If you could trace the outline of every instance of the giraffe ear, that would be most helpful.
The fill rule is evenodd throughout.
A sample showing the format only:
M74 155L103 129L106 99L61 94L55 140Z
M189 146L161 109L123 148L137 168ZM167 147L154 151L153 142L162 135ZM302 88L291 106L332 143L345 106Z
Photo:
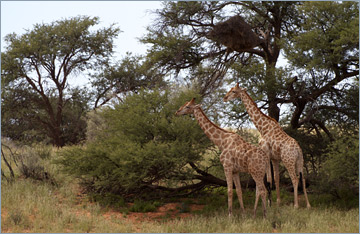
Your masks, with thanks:
M195 102L195 98L192 98L191 102L190 100L190 104L194 104Z

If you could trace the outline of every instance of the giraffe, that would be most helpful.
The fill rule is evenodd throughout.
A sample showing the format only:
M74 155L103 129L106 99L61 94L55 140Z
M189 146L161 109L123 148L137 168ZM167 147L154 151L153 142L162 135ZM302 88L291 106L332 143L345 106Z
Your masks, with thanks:
M263 216L266 217L266 201L267 195L263 179L266 171L270 166L270 159L268 155L259 148L244 141L238 134L224 130L216 125L208 119L199 104L195 104L195 100L194 98L190 101L185 103L176 113L176 115L186 115L193 114L204 132L207 136L222 152L220 156L220 161L223 166L226 178L228 197L228 213L230 217L232 215L233 183L235 183L236 191L242 212L244 213L244 207L243 203L239 172L249 172L256 183L256 195L254 209L254 218L256 215L256 211L260 195L262 199ZM271 181L271 175L267 175L268 181Z
M298 209L298 184L299 182L297 176L299 174L302 181L304 193L308 209L311 206L308 200L306 189L305 179L303 175L303 163L304 163L302 151L297 141L284 132L276 120L264 114L257 106L257 105L248 94L245 88L240 88L238 82L235 87L231 88L224 98L224 102L232 100L239 97L242 101L252 121L261 134L261 139L259 143L260 146L265 152L269 153L274 169L274 175L277 197L277 205L280 205L279 173L279 163L282 161L290 176L294 190L294 207Z

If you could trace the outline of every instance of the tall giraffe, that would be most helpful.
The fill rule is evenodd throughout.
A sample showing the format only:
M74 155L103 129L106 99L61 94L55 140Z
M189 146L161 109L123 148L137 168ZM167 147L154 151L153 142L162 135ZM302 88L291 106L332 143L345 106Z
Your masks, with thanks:
M297 175L300 174L300 179L302 178L303 189L308 209L311 207L307 196L305 180L303 173L303 163L304 163L302 151L296 140L294 139L284 132L276 120L266 115L258 108L256 104L246 91L246 89L240 87L238 82L235 87L231 88L224 98L225 102L236 98L240 98L244 104L247 111L252 121L261 134L260 146L264 151L269 153L274 169L274 174L277 196L277 204L280 205L279 173L279 162L282 161L289 173L294 189L294 205L296 209L298 206L298 180Z
M266 172L270 165L270 159L268 155L259 148L244 141L238 134L224 130L213 123L207 117L200 106L194 103L194 97L191 101L187 102L179 108L175 115L181 115L194 114L194 115L203 131L212 142L219 147L222 152L220 156L220 161L224 168L227 183L228 201L228 212L230 217L232 215L233 183L235 183L237 195L238 197L242 212L244 212L244 207L243 203L239 172L245 172L250 173L256 183L256 196L254 208L254 216L255 218L259 197L261 196L262 200L263 216L266 217L266 199L267 195L263 179ZM271 179L271 175L267 176L269 182Z

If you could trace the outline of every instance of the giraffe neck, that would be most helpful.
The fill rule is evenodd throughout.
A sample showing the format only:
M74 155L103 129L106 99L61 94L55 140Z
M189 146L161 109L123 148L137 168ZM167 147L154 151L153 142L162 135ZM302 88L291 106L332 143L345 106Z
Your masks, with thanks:
M194 115L198 122L201 128L211 141L216 145L222 150L222 136L224 133L228 133L227 131L219 127L209 120L207 116L205 114L200 107L194 110Z
M275 120L268 116L263 113L257 106L257 105L249 95L245 92L240 92L240 97L245 106L246 109L252 121L261 134L262 135L264 135L273 129L278 127L279 126L277 122Z

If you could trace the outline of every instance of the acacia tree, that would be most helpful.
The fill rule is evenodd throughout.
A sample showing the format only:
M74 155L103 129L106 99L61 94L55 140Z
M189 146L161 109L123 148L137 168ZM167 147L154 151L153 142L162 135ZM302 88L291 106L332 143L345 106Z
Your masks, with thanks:
M108 63L109 58L113 52L113 40L121 30L113 25L109 27L91 31L90 28L98 24L100 20L96 17L78 16L53 22L49 24L36 24L32 30L28 30L22 35L10 34L5 37L5 41L7 46L2 54L1 64L2 68L2 97L3 101L9 94L14 94L13 90L16 90L17 100L25 100L31 108L31 114L25 116L24 118L35 126L45 130L46 135L50 138L53 144L57 146L62 146L66 143L65 136L64 110L70 102L72 96L69 90L69 78L76 79L77 72L83 72L88 69L95 69ZM8 112L6 125L15 124L22 114L21 111L27 112L28 110L21 109L17 111ZM2 106L2 112L12 107L10 106ZM1 133L6 136L6 132Z
M333 2L322 3L318 2L307 2L299 7L300 14L305 16L302 23L298 29L286 44L286 55L295 71L293 75L296 76L286 84L287 95L283 98L279 98L278 103L292 103L294 107L290 123L292 128L295 129L307 124L318 133L322 130L332 139L333 138L326 126L342 126L346 123L350 124L354 130L358 124L358 86L359 64L359 12L358 5L354 2L345 2L341 3ZM299 118L303 115L302 119Z
M197 77L204 96L220 86L226 72L234 62L246 63L254 56L260 58L265 67L265 74L266 86L264 90L267 97L269 115L279 120L279 108L276 101L277 91L273 89L275 82L275 67L281 50L280 39L285 35L289 26L297 22L295 11L296 2L170 2L164 4L164 8L158 11L158 21L149 29L149 33L142 41L153 44L148 54L155 60L157 65L162 66L169 70L189 69L191 78Z
M261 109L266 109L270 116L279 121L281 104L290 104L290 109L294 110L289 116L292 128L297 129L309 122L316 129L322 129L326 132L325 123L313 117L311 110L315 103L326 99L326 96L334 96L334 88L343 81L358 77L358 61L353 60L358 56L358 26L358 6L353 2L310 3L304 2L218 2L210 1L208 2L170 2L164 3L164 7L156 12L158 19L153 25L148 28L149 33L143 38L142 42L151 44L148 54L154 65L169 73L181 74L180 71L185 71L187 80L196 80L200 87L200 91L205 96L219 88L227 74L233 75L230 80L240 82L255 98L256 102L260 102ZM293 62L294 67L282 68L276 67L281 52L287 51L284 55ZM340 108L335 105L324 105L320 104L322 109L345 112ZM306 63L314 64L313 69L301 70ZM238 115L239 108L234 106L236 121L245 114ZM316 65L329 58L334 58L323 64L317 69ZM343 95L345 90L337 90L338 94ZM300 57L305 53L306 60ZM345 115L354 115L348 111ZM297 73L290 73L296 69ZM323 40L327 41L321 44Z
M163 79L163 75L155 69L149 66L148 60L142 56L135 56L130 53L128 53L125 58L113 65L109 65L98 73L94 75L91 83L94 88L94 94L95 98L94 105L94 109L98 108L108 103L108 102L116 97L118 101L123 101L124 97L131 92L136 92L142 88L153 88L156 86L161 87L165 87L166 83Z

